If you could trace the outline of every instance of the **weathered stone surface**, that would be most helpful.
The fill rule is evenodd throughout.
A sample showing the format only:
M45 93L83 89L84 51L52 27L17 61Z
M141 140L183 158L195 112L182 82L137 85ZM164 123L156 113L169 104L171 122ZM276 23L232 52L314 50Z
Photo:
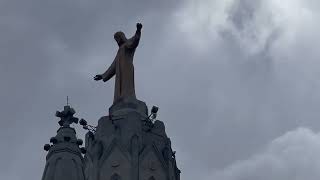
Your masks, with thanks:
M45 149L49 151L46 158L46 164L42 180L102 180L106 179L117 180L123 179L132 180L180 180L180 171L176 165L175 155L171 148L171 141L166 135L164 123L158 120L153 121L148 118L147 106L144 102L133 99L128 99L119 101L110 108L110 115L101 117L95 132L90 131L86 134L85 141L86 152L78 147L82 144L82 140L77 139L75 129L71 128L70 124L77 122L77 118L73 117L75 111L69 107L65 107L63 112L57 112L57 116L62 119L58 122L61 126L58 130L56 136L50 139L51 145L46 145ZM84 159L81 153L85 153Z
M125 115L133 111L139 113L140 113L141 116L146 118L148 113L148 109L145 103L144 102L131 97L132 98L122 98L120 99L109 108L109 114L112 116L118 116Z
M147 180L151 179L162 180L180 180L179 174L180 172L176 165L174 155L171 148L171 143L165 132L165 125L160 121L151 122L147 117L147 109L145 103L137 100L135 102L131 100L123 101L113 105L110 109L110 115L100 118L95 135L91 133L87 134L86 142L87 152L85 156L86 171L86 179L90 180L109 179L116 178L132 180Z

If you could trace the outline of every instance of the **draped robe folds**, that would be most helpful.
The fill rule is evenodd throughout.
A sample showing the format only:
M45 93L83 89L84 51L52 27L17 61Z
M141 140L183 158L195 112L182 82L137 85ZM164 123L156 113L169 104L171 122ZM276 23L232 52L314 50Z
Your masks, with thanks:
M104 82L107 81L115 75L116 76L115 83L114 99L114 103L120 99L128 97L131 97L136 98L135 91L134 76L134 72L133 59L136 48L138 46L141 34L141 32L137 30L135 35L131 38L125 41L119 48L117 52L117 54L113 62L106 72L102 74L102 78Z

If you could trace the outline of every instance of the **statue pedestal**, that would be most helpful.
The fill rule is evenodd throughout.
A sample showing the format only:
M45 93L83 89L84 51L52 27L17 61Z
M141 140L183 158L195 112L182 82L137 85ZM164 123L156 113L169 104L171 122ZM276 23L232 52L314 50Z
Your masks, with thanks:
M148 110L146 105L145 102L138 100L135 98L123 98L125 99L121 99L116 102L109 108L109 112L110 116L115 116L124 115L133 111L137 112L143 116L146 116L146 118L148 114Z
M143 179L148 180L180 180L179 176L180 172L176 166L175 155L171 148L171 141L166 135L164 123L158 120L153 122L148 119L148 111L145 103L134 98L126 99L118 101L111 106L109 110L110 115L100 118L94 137L88 137L86 140L87 153L85 158L87 180L110 179L117 179L139 180Z

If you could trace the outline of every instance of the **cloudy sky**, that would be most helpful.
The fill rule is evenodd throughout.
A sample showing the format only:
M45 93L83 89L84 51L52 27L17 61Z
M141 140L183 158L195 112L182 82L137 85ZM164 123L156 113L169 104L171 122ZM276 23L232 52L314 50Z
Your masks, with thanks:
M106 115L113 98L113 82L99 83L93 81L93 76L104 71L114 58L117 46L113 39L113 33L122 29L129 37L134 33L136 22L143 22L143 35L135 56L136 90L138 98L146 102L149 106L156 105L160 107L158 118L166 123L167 134L171 137L173 148L177 153L178 165L182 172L181 179L228 180L315 180L320 178L320 36L320 2L316 0L139 0L132 1L118 0L0 0L0 113L1 117L0 136L0 179L7 180L40 179L45 165L45 154L43 147L56 132L58 125L54 114L56 110L61 110L66 103L66 96L70 96L70 103L76 109L78 117L84 118L94 125L101 116ZM78 127L78 136L82 136L84 132Z

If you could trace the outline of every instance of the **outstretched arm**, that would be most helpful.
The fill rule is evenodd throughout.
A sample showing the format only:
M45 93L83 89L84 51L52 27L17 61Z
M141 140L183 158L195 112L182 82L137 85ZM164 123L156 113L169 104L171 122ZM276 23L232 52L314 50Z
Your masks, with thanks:
M110 79L115 75L116 69L116 64L115 66L116 62L116 59L115 59L108 69L107 69L105 73L102 74L102 78L104 82L108 81Z
M115 74L116 68L115 62L116 64L116 59L115 59L108 69L103 74L99 74L94 77L94 80L98 81L102 79L105 82L112 78Z
M136 25L137 29L135 35L131 38L128 40L127 45L128 48L132 48L133 49L137 47L139 43L141 35L142 24L141 23L137 23Z

